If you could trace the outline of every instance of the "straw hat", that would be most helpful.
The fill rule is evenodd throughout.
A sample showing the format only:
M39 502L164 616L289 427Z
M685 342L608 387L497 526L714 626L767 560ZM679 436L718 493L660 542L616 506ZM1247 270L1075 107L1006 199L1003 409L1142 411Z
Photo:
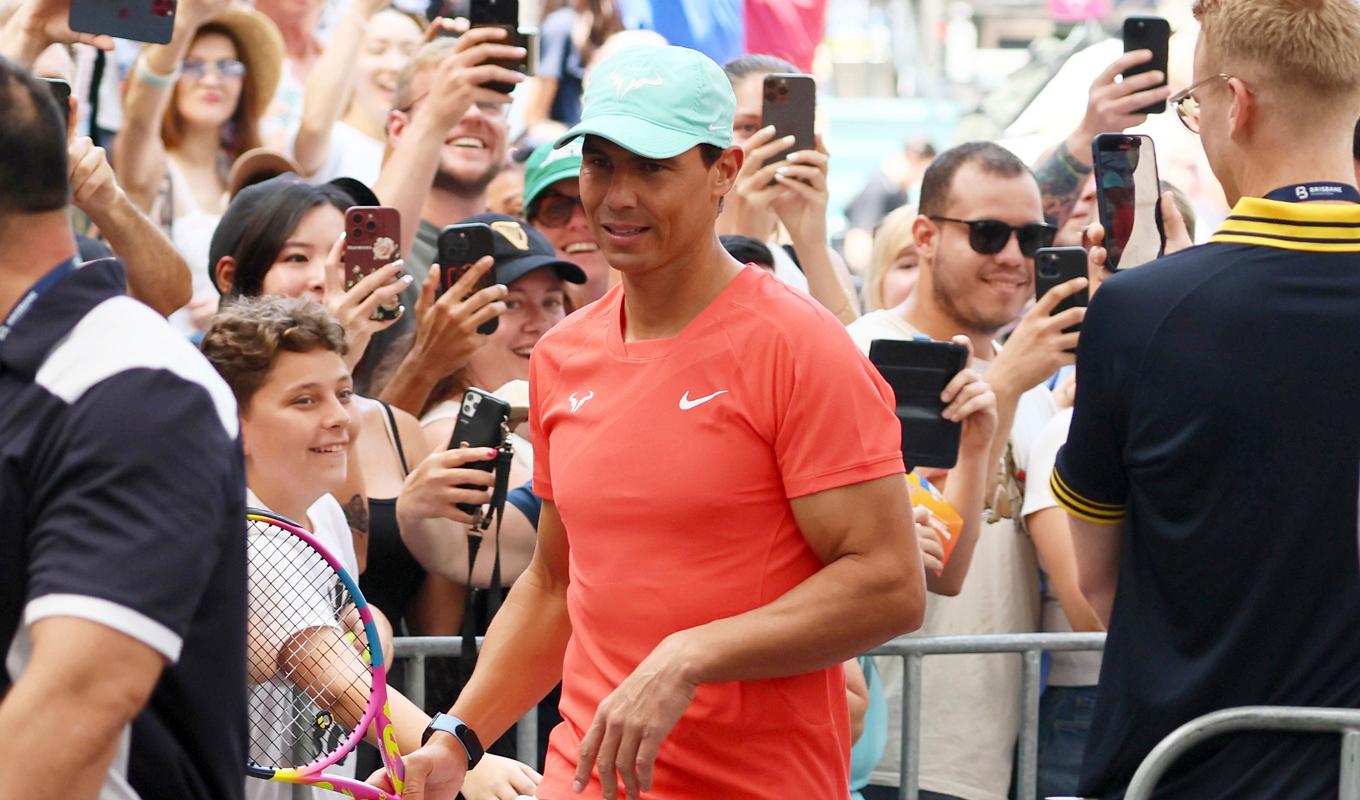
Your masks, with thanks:
M249 109L255 119L261 118L274 97L282 72L284 50L282 37L277 27L268 17L249 6L234 5L225 9L204 25L219 26L229 31L239 46L238 58L246 67L246 77L255 108Z

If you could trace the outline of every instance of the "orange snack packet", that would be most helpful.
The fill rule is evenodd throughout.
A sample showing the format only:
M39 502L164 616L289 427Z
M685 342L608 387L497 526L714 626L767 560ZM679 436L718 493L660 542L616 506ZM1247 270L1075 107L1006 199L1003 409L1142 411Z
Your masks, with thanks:
M939 534L943 547L942 563L946 566L961 533L963 525L962 517L945 499L938 489L916 470L907 473L906 477L913 506L924 506L930 511L932 518L930 522Z

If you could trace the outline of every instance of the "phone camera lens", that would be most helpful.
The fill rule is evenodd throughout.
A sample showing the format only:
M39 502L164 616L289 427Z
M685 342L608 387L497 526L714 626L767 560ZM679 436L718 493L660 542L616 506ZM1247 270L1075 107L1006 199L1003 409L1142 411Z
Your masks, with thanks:
M375 221L370 219L365 225L366 229L371 232L375 231L377 226Z
M359 212L355 212L355 213L351 215L351 224L357 225L361 222L362 216Z
M363 236L363 231L359 228L355 228L352 232L352 238L358 239Z

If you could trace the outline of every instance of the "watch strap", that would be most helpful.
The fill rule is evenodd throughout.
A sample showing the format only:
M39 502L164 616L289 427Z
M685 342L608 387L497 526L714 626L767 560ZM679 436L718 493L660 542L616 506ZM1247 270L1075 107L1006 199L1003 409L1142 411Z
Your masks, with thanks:
M422 746L437 731L449 733L457 740L464 749L468 758L468 770L474 768L482 759L484 755L484 749L475 732L461 720L451 715L443 713L437 713L422 735Z

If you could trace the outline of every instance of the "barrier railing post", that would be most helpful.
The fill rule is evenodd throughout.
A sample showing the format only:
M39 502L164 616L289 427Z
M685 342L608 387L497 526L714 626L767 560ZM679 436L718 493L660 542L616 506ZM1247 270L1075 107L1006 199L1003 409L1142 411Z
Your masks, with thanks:
M1360 797L1360 730L1349 730L1343 734L1342 741L1340 769L1340 783L1339 797L1343 800L1352 800Z
M410 656L406 666L406 677L407 697L417 708L425 709L426 687L426 660L424 654L416 653Z
M534 705L518 722L516 726L516 748L517 760L536 768L538 757L537 749L538 745L538 706Z
M898 795L899 800L918 800L920 773L921 696L922 680L922 654L912 653L904 656L904 676L900 765L900 783Z
M1032 649L1023 651L1020 720L1017 780L1019 800L1035 800L1037 793L1038 720L1040 695L1041 663L1042 651Z

